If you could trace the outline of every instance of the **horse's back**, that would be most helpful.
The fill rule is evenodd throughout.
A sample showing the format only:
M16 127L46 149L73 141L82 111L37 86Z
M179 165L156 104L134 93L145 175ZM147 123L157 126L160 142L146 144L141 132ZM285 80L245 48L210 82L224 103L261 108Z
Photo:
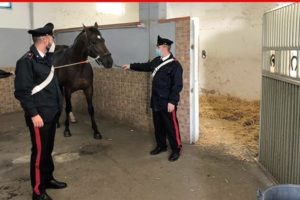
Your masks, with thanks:
M55 52L59 52L64 50L70 47L66 45L56 45L55 48Z

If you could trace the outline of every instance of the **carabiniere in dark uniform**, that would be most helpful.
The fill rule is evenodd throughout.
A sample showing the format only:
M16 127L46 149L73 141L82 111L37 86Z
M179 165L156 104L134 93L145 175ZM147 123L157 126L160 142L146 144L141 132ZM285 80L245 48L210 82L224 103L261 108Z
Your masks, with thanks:
M51 197L47 195L45 190L48 188L60 189L66 187L65 183L55 180L53 175L54 167L52 156L52 151L53 151L57 117L62 108L62 96L56 76L54 76L50 83L43 89L35 94L32 95L33 88L45 81L50 73L52 63L53 53L47 52L46 54L39 52L36 46L32 45L29 51L17 61L15 75L16 73L15 84L15 96L20 102L25 114L25 119L30 132L32 145L30 169L31 181L33 192L32 200L38 200L42 199L51 200ZM49 36L53 37L53 24L49 23L41 28L28 31L35 38ZM44 126L38 128L34 126L32 117L39 115L42 118Z
M156 74L152 81L151 108L155 111L160 111L162 110L167 111L167 106L168 102L172 103L172 104L177 106L180 98L179 94L183 87L182 80L182 66L176 59L175 61L167 64L160 69ZM164 61L162 61L161 57L157 57L148 63L134 63L130 64L130 69L137 71L144 71L153 72L156 67L160 65ZM174 58L174 57L171 53L170 56L167 60Z
M20 102L23 109L24 109L27 125L31 125L31 117L40 114L45 123L52 122L59 111L60 113L62 106L62 95L58 83L56 75L52 80L44 89L37 93L31 96L31 91L33 87L40 84L47 78L50 73L52 62L53 53L47 53L44 58L40 56L35 46L33 44L27 53L21 58L17 61L15 85L15 96Z
M163 66L158 70L153 78L152 82L152 86L151 105L153 112L153 120L155 131L155 135L157 146L150 154L154 155L167 150L166 138L168 138L172 153L169 159L170 161L174 161L178 159L182 146L181 139L179 131L179 126L176 112L178 103L180 99L180 93L183 87L183 82L182 78L183 70L181 65L178 60L175 59L170 51L169 57L163 60L161 56L155 57L152 61L145 63L134 63L130 64L130 69L137 71L154 72L157 67L164 62L166 62L171 59L174 59L174 61L168 63ZM164 45L172 46L173 41L158 36L157 42L157 46ZM168 110L168 103L175 105L175 110L169 114Z

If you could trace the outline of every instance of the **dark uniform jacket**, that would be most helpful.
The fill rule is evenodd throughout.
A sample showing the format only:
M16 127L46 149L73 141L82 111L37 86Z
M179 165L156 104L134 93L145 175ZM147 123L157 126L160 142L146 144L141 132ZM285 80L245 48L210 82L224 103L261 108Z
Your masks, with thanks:
M16 73L15 84L15 97L19 100L27 118L29 119L34 116L38 114L42 117L44 123L50 123L54 118L61 110L62 106L62 97L58 82L56 75L49 84L44 89L37 93L31 96L31 92L33 88L43 82L49 75L52 64L53 54L48 53L42 58L39 54L35 46L34 45L30 47L30 51L17 61L15 75Z
M175 60L165 65L159 69L153 79L152 83L152 87L151 106L154 111L167 110L167 103L171 103L176 106L177 106L180 99L180 92L183 87L183 83L182 76L183 70L181 64L174 58L172 54L167 60L173 58ZM130 64L130 69L137 71L153 72L163 61L162 61L161 57L155 57L152 61L145 63L136 63Z

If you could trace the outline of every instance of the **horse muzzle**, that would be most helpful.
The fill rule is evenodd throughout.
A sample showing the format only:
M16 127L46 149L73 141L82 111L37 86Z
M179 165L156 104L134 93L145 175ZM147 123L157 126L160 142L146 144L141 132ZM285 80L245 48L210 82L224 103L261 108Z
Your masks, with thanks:
M111 56L111 53L109 52L105 54L104 55L102 58L95 59L97 60L95 60L99 66L100 65L102 64L105 68L111 68L113 64L113 60Z

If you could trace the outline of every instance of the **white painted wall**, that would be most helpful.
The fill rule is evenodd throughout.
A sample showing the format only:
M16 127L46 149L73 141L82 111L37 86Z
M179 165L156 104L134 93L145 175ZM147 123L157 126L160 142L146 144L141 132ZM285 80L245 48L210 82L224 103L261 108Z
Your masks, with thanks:
M167 3L167 17L169 18L186 16L199 17L200 21L200 54L202 49L206 50L208 55L207 59L199 61L200 87L209 90L215 90L223 94L228 94L250 100L260 98L261 72L261 38L262 16L265 11L278 6L274 3ZM138 3L124 3L125 11L123 15L102 14L96 12L96 3L33 3L34 15L34 27L39 27L50 21L54 23L56 28L63 28L78 27L83 23L87 25L91 25L96 21L100 24L106 24L121 23L139 21L139 7ZM30 29L30 22L29 3L13 3L13 9L0 9L0 28L13 28Z
M200 40L199 44L200 50L200 55L202 50L207 50L207 57L204 61L199 54L199 68L200 80L199 84L200 88L208 90L214 90L222 94L227 94L249 100L257 100L260 98L261 78L261 53L262 19L263 13L268 10L278 5L274 3L187 3L167 3L167 17L170 18L186 16L199 17L200 21Z
M34 3L34 27L38 27L42 26L48 22L53 22L56 29L63 28L80 27L83 23L86 25L93 25L97 21L99 25L120 23L135 22L139 21L139 3L123 3L125 10L124 15L118 15L98 13L96 9L96 3Z
M0 28L8 28L25 29L29 29L30 27L30 22L29 7L29 3L12 3L12 8L10 9L0 9Z

